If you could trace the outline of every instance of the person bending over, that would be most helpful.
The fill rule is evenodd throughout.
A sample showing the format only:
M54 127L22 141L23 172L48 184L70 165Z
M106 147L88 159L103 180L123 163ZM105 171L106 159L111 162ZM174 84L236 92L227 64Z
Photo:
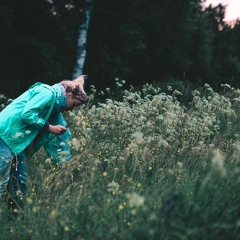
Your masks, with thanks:
M86 102L87 96L84 90L84 76L80 76L73 81L65 80L51 86L38 82L36 83L25 92L13 101L5 108L0 113L0 198L5 193L10 180L10 170L12 175L10 187L11 191L11 195L13 199L19 190L23 195L26 191L27 179L27 158L30 147L36 151L43 146L54 162L70 161L70 149L68 142L71 137L71 133L67 127L67 124L61 112L70 110ZM59 150L66 153L64 159L59 157ZM14 168L10 169L14 160Z

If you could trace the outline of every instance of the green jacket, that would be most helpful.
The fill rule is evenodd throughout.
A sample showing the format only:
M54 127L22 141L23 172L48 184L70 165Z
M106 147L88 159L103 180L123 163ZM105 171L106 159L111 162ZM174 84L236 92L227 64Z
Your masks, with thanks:
M24 150L33 140L36 136L40 129L42 129L44 125L48 119L53 109L56 98L56 94L53 88L45 84L37 83L16 99L13 102L0 112L0 136L14 154L18 154Z
M71 157L70 148L69 143L68 143L72 136L70 131L68 127L67 128L67 123L63 116L61 112L57 113L50 116L49 123L53 125L57 125L59 124L66 127L67 129L63 134L56 136L52 133L48 131L44 131L43 133L38 135L34 140L32 145L30 150L29 148L29 152L33 151L32 153L36 152L37 151L43 146L45 150L49 156L52 162L60 164L63 163L70 161Z

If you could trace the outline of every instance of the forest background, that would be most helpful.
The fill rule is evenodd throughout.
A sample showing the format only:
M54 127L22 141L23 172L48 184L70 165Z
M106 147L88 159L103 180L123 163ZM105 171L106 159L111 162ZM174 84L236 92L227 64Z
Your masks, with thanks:
M127 1L95 0L92 4L92 11L87 40L86 52L87 52L83 73L88 75L87 89L90 85L95 85L98 90L112 87L115 83L115 78L125 79L128 85L140 86L148 82L158 84L168 81L179 81L183 84L201 85L208 82L213 88L217 89L221 83L228 83L234 87L239 87L240 83L240 24L238 20L234 26L229 26L224 20L226 6L221 5L203 8L203 0L147 0ZM9 97L14 98L24 91L33 83L39 81L51 84L66 79L71 79L77 59L77 45L80 24L84 21L84 11L88 2L84 0L65 0L57 1L35 0L2 0L0 4L0 27L1 31L0 46L0 69L1 75L0 88L2 93Z

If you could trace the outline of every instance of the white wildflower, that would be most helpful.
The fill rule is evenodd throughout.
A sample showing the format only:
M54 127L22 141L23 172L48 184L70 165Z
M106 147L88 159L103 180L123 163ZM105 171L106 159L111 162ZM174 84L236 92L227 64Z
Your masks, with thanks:
M137 142L138 143L142 143L144 141L143 136L144 136L142 132L138 131L136 132L131 135Z
M80 146L80 144L78 140L76 138L72 138L69 142L71 147L73 148L71 149L78 150L79 150Z
M51 163L51 159L49 158L48 157L45 161L45 163L50 164Z
M200 95L200 92L196 90L195 89L192 93L193 97L194 96Z
M178 160L177 165L180 169L181 168L183 167L183 163L179 161Z
M182 92L178 91L179 90L174 90L173 94L176 95L183 95Z
M136 193L130 193L126 194L126 196L128 200L129 207L133 208L136 207L142 207L144 205L144 201L145 201L144 197L143 197Z
M166 148L167 147L169 146L168 142L166 140L162 139L160 139L159 142L160 145Z
M212 162L213 167L220 172L222 176L225 176L226 174L226 170L224 166L224 163L225 157L222 152L218 149L214 149L212 153L213 153Z
M231 89L231 86L228 84L221 84L222 87L225 87Z
M119 184L113 181L112 182L108 184L108 188L107 191L112 192L117 192L118 191L120 187Z

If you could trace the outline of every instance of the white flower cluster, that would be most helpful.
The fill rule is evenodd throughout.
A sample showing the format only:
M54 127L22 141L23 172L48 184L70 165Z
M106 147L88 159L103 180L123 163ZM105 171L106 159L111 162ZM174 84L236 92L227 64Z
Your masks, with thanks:
M131 157L135 165L142 168L147 167L153 162L160 161L164 158L173 158L188 151L192 151L192 156L197 154L202 155L214 148L214 144L219 144L217 136L223 128L229 130L229 134L235 132L238 113L240 107L238 99L240 99L240 91L231 88L231 97L226 94L222 95L213 91L213 89L206 83L203 93L197 90L192 92L192 101L184 105L177 100L177 96L181 96L181 92L172 90L172 96L166 94L159 89L148 84L143 87L142 91L136 91L133 89L123 91L124 94L121 102L109 99L97 106L93 105L90 109L83 111L73 112L71 118L75 120L72 123L74 137L71 141L72 149L78 154L84 157L90 166L96 159L102 163L105 159L109 159L108 165L114 160L117 164L124 163ZM117 165L113 167L121 168ZM209 147L211 143L213 146Z

